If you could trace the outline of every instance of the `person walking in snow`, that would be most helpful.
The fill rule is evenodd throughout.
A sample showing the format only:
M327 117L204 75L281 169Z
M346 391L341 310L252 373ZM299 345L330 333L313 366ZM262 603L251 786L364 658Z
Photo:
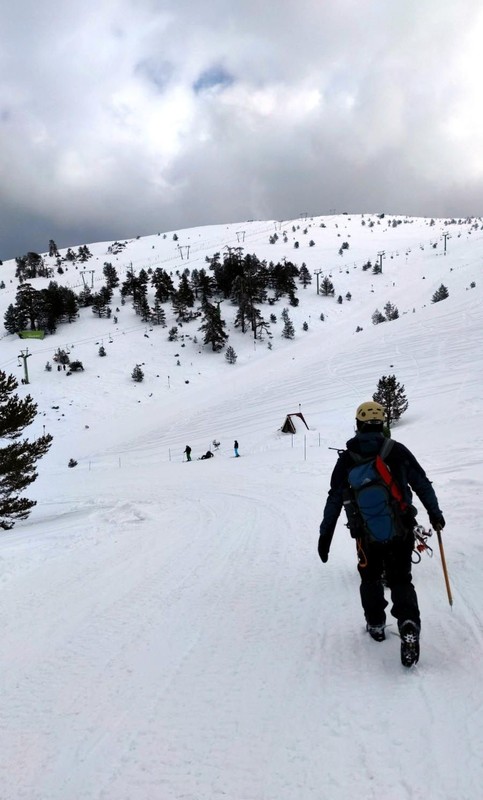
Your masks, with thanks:
M191 447L188 445L186 445L184 452L185 455L186 453L186 459L187 461L191 461Z
M400 490L405 510L401 512L401 534L386 542L368 542L360 517L356 514L349 524L351 536L357 540L360 578L360 596L368 632L375 641L381 642L385 639L386 609L388 604L384 597L384 581L389 588L392 602L391 613L397 620L401 643L401 660L404 666L411 666L419 659L419 638L421 623L417 596L412 580L412 554L415 542L416 509L412 505L412 489L416 494L428 513L432 527L439 532L445 527L445 521L434 490L425 472L412 453L402 444L391 440L391 448L384 458L393 480ZM376 456L387 440L383 433L385 418L384 408L375 401L361 403L356 412L356 435L346 443L346 449L341 451L332 473L329 491L319 532L318 553L323 563L327 562L334 531L343 505L351 496L349 473L356 463Z
M239 457L238 448L239 447L238 442L236 439L234 442L234 451L235 457Z

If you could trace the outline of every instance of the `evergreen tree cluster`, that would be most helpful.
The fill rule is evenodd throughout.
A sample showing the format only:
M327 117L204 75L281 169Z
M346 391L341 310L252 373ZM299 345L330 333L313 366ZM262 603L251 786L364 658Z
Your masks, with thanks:
M399 318L399 313L398 309L393 303L387 302L384 307L385 314L382 314L377 308L372 315L372 321L374 325L376 325L386 321L390 321Z
M89 258L93 257L87 245L83 245L78 248L77 253L72 248L68 248L64 257L62 258L57 254L57 259L58 265L66 261L72 263L78 262L85 263Z
M270 298L275 302L285 295L291 300L295 297L296 291L295 279L299 277L299 268L291 262L286 260L278 263L262 261L254 254L247 254L243 257L243 247L232 248L224 255L222 261L219 253L206 259L214 276L216 294L225 299L231 298L233 291L244 294L253 303L262 303L267 301L269 292L273 293Z
M187 269L181 274L176 288L171 274L159 267L153 271L142 269L136 274L131 265L120 287L121 302L125 303L127 297L131 297L134 310L145 323L166 326L166 316L162 303L171 303L178 325L200 317L205 344L210 344L215 351L222 349L227 338L220 310L220 303L227 299L236 307L234 323L244 333L250 330L255 338L262 338L269 330L269 322L264 319L260 306L266 303L271 305L286 295L291 306L298 306L296 279L300 280L304 288L313 280L305 264L300 269L290 261L284 260L280 263L262 261L252 254L243 255L243 247L227 249L222 258L219 252L206 259L209 269ZM15 304L9 305L4 320L7 331L13 334L25 329L42 330L53 333L61 321L72 322L78 315L79 307L90 307L96 316L109 318L113 291L120 283L116 270L111 263L105 262L102 270L107 283L95 293L86 285L76 297L74 292L51 281L47 289L37 290L24 280L28 277L44 277L52 272L46 272L43 258L34 253L17 260L17 275L21 284L18 290ZM85 260L91 256L88 246L81 246L77 254L69 247L63 259L68 261ZM55 241L49 240L49 255L59 257ZM108 249L114 253L124 246L116 242ZM154 304L149 301L149 288L154 289Z
M270 325L264 318L259 306L267 302L271 305L286 294L291 305L296 306L298 302L295 279L299 277L301 271L291 262L267 263L250 254L243 255L243 247L229 249L222 257L219 252L205 259L210 269L185 269L179 277L178 288L174 284L171 275L161 268L157 268L150 275L142 269L137 276L132 269L128 271L120 290L123 298L132 297L134 309L145 322L165 325L165 314L160 304L170 302L179 325L201 316L200 330L203 334L203 344L210 344L215 352L223 348L228 337L224 330L225 323L221 316L220 305L223 300L229 300L236 307L234 325L244 333L250 330L255 338L262 339ZM149 306L148 291L149 284L155 289L155 307ZM306 266L301 278L305 286L311 279ZM171 329L168 338L174 340L175 332Z
M48 278L53 276L53 271L51 267L46 266L45 262L42 256L34 252L30 252L23 256L15 258L16 264L16 270L15 275L21 284L24 281L40 277Z
M7 331L12 334L24 330L43 330L49 333L54 333L59 323L66 321L71 323L78 315L79 306L77 298L73 291L65 287L60 286L54 281L50 281L48 287L37 291L29 282L21 283L17 291L15 304L9 304L4 316L4 324Z
M96 294L89 293L89 304L92 308L92 312L98 316L99 318L104 317L110 318L112 312L109 303L111 302L113 291L109 286L102 286Z

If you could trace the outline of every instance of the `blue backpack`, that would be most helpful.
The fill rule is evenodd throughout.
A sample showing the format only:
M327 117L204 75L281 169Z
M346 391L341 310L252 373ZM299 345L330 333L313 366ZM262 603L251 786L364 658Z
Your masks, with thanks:
M348 472L351 499L355 505L359 531L363 531L365 540L370 542L387 543L391 541L396 537L404 535L405 528L402 522L401 513L407 507L384 459L389 453L394 443L391 439L386 439L379 453L375 456L365 457L349 451L352 458L356 463Z

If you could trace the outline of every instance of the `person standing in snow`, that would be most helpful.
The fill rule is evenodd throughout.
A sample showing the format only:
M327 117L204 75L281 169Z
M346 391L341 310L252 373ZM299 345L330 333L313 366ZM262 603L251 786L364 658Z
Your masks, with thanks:
M187 461L191 461L191 447L188 445L186 445L184 452L186 455L186 459Z
M239 447L238 442L236 439L234 442L234 451L235 457L239 457L238 448Z
M388 454L384 459L407 507L401 520L405 533L385 543L364 541L364 529L355 522L350 526L351 535L358 543L358 570L361 578L360 595L368 632L375 641L382 642L385 638L386 608L388 604L384 597L383 577L390 590L392 602L391 614L396 618L401 639L401 660L404 666L411 666L419 659L419 638L421 623L417 597L412 581L412 554L415 542L416 509L412 505L412 488L427 511L432 527L439 532L445 527L445 521L432 485L414 455L402 444L394 441ZM385 417L383 407L374 400L360 404L356 412L356 435L346 443L346 449L341 451L331 477L330 487L319 532L318 553L323 563L327 563L333 534L344 502L348 499L350 492L348 474L358 459L375 457L380 451L386 439L383 433Z

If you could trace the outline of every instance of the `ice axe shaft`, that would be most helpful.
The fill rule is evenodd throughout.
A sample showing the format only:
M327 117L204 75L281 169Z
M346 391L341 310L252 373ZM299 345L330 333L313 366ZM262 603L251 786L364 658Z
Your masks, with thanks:
M453 604L453 600L450 585L445 556L442 539L441 532L442 531L436 530L437 535L440 553L443 571L449 603L451 607Z

